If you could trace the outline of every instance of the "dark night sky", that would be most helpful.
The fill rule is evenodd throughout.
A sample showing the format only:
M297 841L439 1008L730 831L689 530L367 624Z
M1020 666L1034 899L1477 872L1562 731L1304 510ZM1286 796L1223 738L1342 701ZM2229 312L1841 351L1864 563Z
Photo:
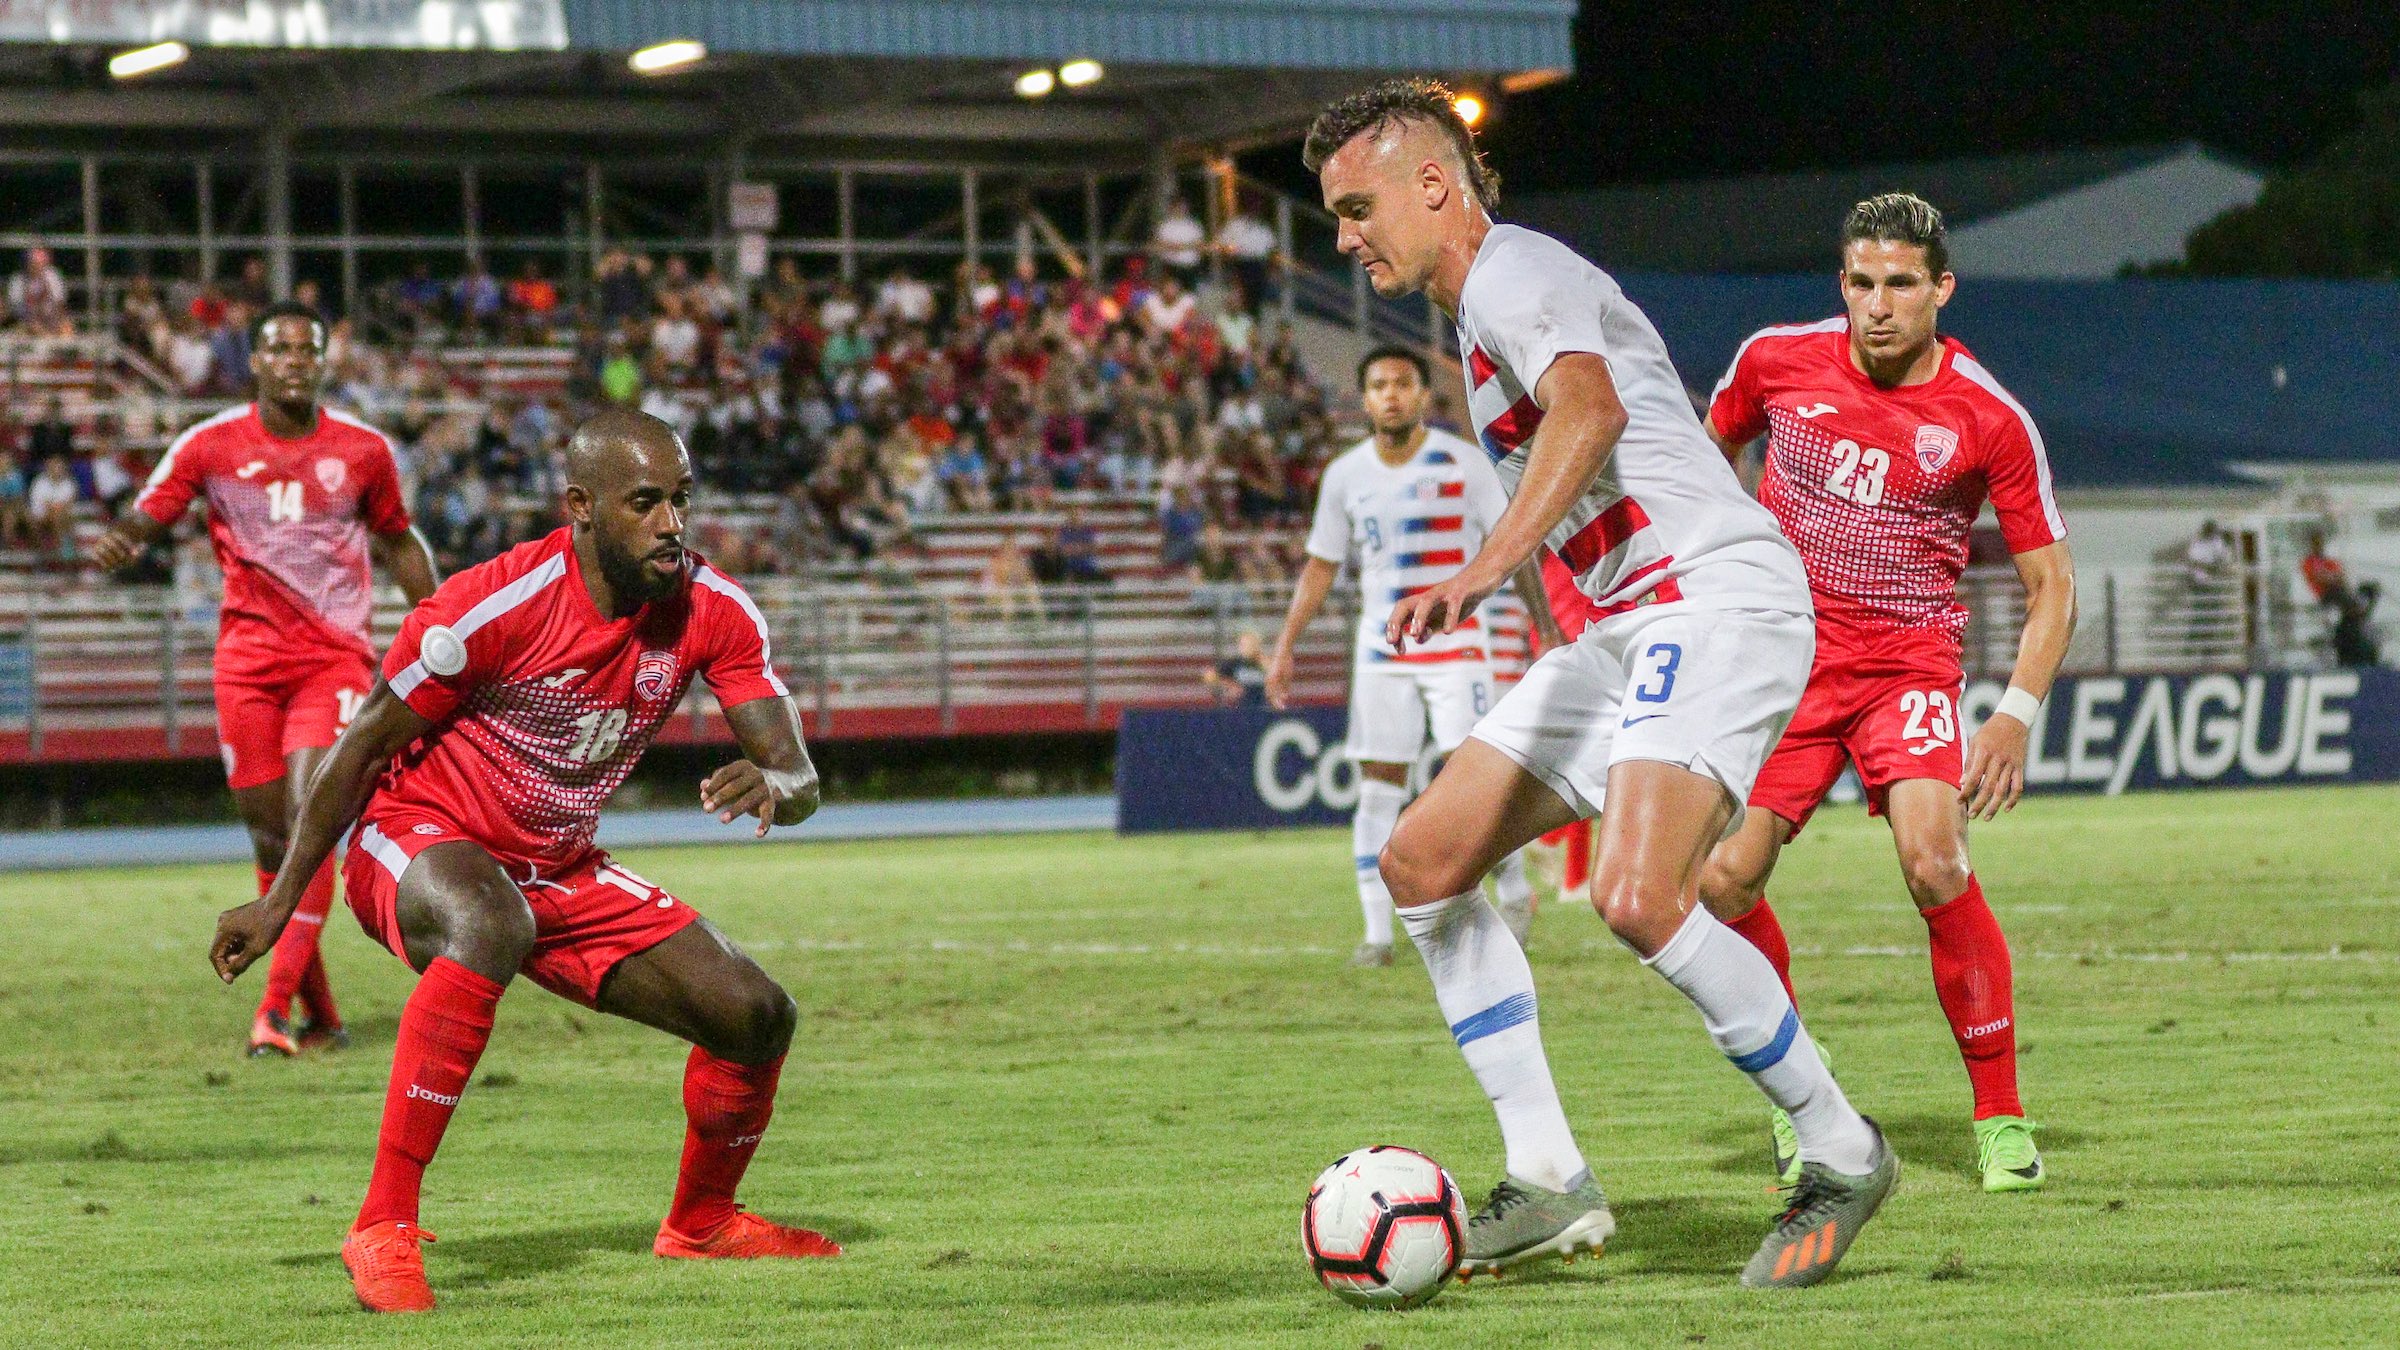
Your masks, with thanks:
M1578 74L1570 83L1510 100L1485 130L1491 153L1513 190L1536 190L2077 146L2193 140L2273 168L2309 157L2355 124L2355 94L2400 75L2400 0L2326 0L2309 6L2156 2L1874 4L1850 0L1690 3L1655 0L1584 0L1576 26Z

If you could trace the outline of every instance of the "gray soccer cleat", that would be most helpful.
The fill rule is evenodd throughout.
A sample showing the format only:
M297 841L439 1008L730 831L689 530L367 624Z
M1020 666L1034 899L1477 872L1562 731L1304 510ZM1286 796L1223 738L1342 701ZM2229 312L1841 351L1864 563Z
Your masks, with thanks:
M1873 1217L1897 1183L1899 1160L1878 1126L1870 1119L1866 1122L1876 1135L1877 1163L1869 1173L1859 1176L1840 1175L1818 1162L1803 1162L1800 1179L1775 1227L1741 1273L1742 1286L1755 1289L1805 1287L1829 1278L1864 1224Z
M1354 951L1348 964L1357 967L1387 967L1393 964L1393 946L1389 943L1362 942Z
M1556 1192L1507 1178L1494 1187L1484 1206L1470 1217L1465 1254L1458 1271L1462 1281L1484 1272L1494 1275L1521 1263L1553 1255L1571 1263L1581 1251L1598 1255L1617 1228L1606 1199L1596 1182L1588 1178L1572 1192Z

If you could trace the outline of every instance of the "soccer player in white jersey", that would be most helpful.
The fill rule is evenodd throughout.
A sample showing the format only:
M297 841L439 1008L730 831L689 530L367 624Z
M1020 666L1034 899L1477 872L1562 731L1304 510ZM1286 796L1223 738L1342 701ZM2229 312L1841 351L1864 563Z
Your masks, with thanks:
M1713 1044L1793 1118L1803 1174L1740 1280L1752 1288L1813 1284L1828 1276L1897 1181L1897 1155L1829 1075L1771 964L1698 902L1697 879L1712 847L1739 824L1755 775L1799 702L1815 648L1809 594L1801 560L1701 427L1656 331L1608 275L1550 237L1491 220L1498 188L1442 84L1397 78L1327 106L1311 127L1303 154L1339 224L1339 243L1385 297L1422 291L1456 321L1476 431L1513 500L1465 568L1394 606L1387 634L1401 650L1454 629L1546 544L1573 574L1589 619L1578 639L1543 655L1403 815L1381 857L1381 874L1431 975L1444 1020L1499 1115L1508 1172L1470 1223L1464 1272L1601 1247L1616 1223L1571 1134L1542 1049L1530 967L1476 885L1494 862L1564 823L1600 816L1591 900L1617 937L1694 1004Z
M1347 555L1358 556L1361 603L1346 741L1359 778L1353 854L1366 932L1351 964L1388 967L1392 960L1392 901L1378 871L1378 857L1409 797L1408 779L1430 736L1438 754L1452 753L1497 699L1482 621L1471 618L1449 633L1404 651L1384 638L1390 607L1406 596L1455 574L1506 509L1507 497L1488 460L1474 445L1423 424L1431 396L1431 365L1414 350L1391 345L1370 351L1358 366L1359 388L1372 433L1329 464L1321 484L1301 574L1267 669L1269 702L1287 707L1298 638L1318 613ZM1492 875L1499 911L1520 942L1530 921L1533 899L1522 856L1513 853L1498 862ZM1516 578L1520 588L1540 596L1538 570L1528 567Z

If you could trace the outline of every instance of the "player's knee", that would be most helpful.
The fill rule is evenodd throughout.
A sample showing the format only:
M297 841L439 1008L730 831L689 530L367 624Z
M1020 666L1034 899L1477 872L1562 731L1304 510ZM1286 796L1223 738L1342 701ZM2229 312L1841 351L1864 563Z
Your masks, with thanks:
M1754 908L1763 894L1765 871L1753 860L1725 850L1712 854L1703 867L1699 881L1699 892L1702 900L1719 919L1727 920L1737 918Z
M449 945L476 958L463 962L471 967L514 971L531 954L537 938L536 921L528 904L512 885L505 894L496 893L480 897L478 904L470 905L452 926Z
M1434 847L1427 829L1412 827L1412 821L1405 816L1379 854L1379 871L1395 904L1404 907L1428 903L1459 894L1473 887L1481 878L1464 873L1455 854Z
M1619 939L1644 955L1650 955L1670 941L1687 911L1674 887L1639 877L1595 878L1591 900L1597 913Z
M796 1031L798 1011L795 1001L779 985L763 977L741 993L733 1021L735 1034L724 1050L725 1056L742 1063L763 1064L785 1055Z
M1931 908L1947 902L1963 892L1968 882L1970 867L1962 851L1952 847L1924 846L1902 851L1901 862L1903 876L1913 899L1920 909Z

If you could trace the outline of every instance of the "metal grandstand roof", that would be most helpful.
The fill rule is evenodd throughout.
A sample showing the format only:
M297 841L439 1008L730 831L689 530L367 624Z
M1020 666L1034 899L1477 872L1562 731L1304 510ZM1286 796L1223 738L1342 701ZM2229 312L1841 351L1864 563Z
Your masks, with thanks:
M110 81L101 68L142 14L194 13L190 0L93 0L54 41L29 41L35 0L0 0L0 152L216 148L280 134L294 150L666 153L739 144L756 157L1061 159L1085 168L1138 164L1158 150L1233 146L1296 134L1316 107L1377 71L1412 70L1480 82L1503 72L1568 68L1574 0L654 0L514 0L518 49L496 50L486 35L454 31L415 50L396 45L398 11L467 12L475 7L392 0L201 3L208 12L379 14L385 26L241 30L220 44L189 28L190 60L136 81ZM1011 92L1017 74L1077 56L1106 63L1100 82L1033 100ZM662 38L699 38L709 57L674 75L646 79L628 71L624 53ZM564 17L563 49L549 18Z

